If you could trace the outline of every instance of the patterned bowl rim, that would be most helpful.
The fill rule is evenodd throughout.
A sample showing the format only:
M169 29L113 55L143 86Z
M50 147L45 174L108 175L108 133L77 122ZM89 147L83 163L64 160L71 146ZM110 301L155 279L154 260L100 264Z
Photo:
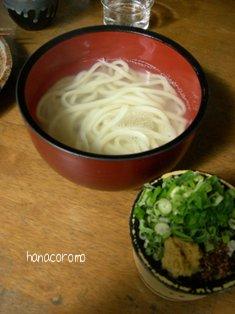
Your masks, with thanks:
M10 49L6 41L3 37L0 36L0 54L4 61L3 66L3 70L2 75L0 72L0 90L3 88L7 81L10 75L12 68L12 57Z

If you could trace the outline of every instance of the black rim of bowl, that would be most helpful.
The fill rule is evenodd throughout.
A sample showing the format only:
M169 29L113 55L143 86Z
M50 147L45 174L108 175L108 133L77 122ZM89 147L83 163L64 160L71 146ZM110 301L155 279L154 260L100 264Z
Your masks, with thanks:
M22 116L31 129L50 144L64 151L73 155L93 159L117 161L139 159L158 154L169 150L180 143L196 130L205 113L208 97L208 85L203 71L197 60L183 47L174 41L164 36L157 33L132 27L113 25L107 26L101 25L99 26L95 26L78 29L65 33L49 41L33 53L25 63L18 77L16 88L16 97ZM28 75L34 65L43 55L45 53L53 47L62 42L77 36L90 33L103 32L110 32L124 32L137 34L151 38L161 42L173 49L186 59L186 60L193 68L198 78L201 89L201 100L199 109L197 114L193 121L184 132L173 140L157 148L139 153L124 155L105 155L86 152L70 147L58 141L46 133L35 121L30 114L26 104L24 92Z
M181 292L192 295L206 295L212 293L218 292L225 289L229 288L235 285L235 275L234 273L222 279L214 280L203 284L199 286L193 286L191 279L187 280L175 279L165 270L161 266L161 262L155 262L152 257L146 255L144 251L143 244L143 240L140 239L138 235L138 221L133 217L134 209L135 205L139 198L142 192L143 188L142 187L135 199L131 210L129 222L130 237L134 251L139 259L144 268L148 270L155 278L164 284L169 288L179 292ZM161 184L164 175L159 178L152 180L150 184ZM220 182L226 187L230 187L235 188L227 182L220 178L219 177ZM172 171L172 176L180 175L187 170ZM213 174L206 173L202 171L196 171L205 176L210 176ZM156 270L158 267L158 271Z

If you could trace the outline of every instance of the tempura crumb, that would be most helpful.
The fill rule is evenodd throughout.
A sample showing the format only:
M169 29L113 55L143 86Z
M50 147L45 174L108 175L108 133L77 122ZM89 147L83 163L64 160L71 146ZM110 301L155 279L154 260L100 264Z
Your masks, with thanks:
M202 256L199 246L197 244L183 241L176 237L170 237L165 241L164 246L164 255L162 259L162 267L170 272L174 277L183 276L190 276L195 273L199 270L200 263L200 259Z

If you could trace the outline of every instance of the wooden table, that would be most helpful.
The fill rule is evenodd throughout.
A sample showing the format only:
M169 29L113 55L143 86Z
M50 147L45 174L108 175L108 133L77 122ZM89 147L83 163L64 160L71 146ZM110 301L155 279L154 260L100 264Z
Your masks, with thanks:
M225 314L234 313L235 301L235 289L223 293L190 303L174 303L164 300L150 292L140 280L133 260L128 227L128 216L136 191L114 192L95 191L75 185L55 173L40 157L34 148L27 133L15 102L14 93L15 78L18 70L26 57L48 40L64 32L76 28L103 23L100 1L61 1L57 18L51 27L42 31L31 32L20 29L9 19L1 3L0 8L0 27L12 26L16 32L10 37L16 65L12 78L0 96L0 249L0 313L9 314L44 313L166 313ZM189 151L177 168L191 168L215 173L234 184L234 144L235 134L234 51L234 1L166 0L154 4L151 28L177 41L184 46L197 58L204 68L209 82L211 94L207 113L196 138ZM26 255L27 251L32 254L59 253L86 253L86 263L37 263L27 262Z

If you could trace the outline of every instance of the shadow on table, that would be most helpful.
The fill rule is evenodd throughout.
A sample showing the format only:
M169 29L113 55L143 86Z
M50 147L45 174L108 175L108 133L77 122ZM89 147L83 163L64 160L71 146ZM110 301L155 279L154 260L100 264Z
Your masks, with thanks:
M27 58L27 54L26 52L21 45L14 40L10 38L5 38L9 45L11 50L13 61L13 66L11 74L6 84L1 91L0 96L0 117L6 112L12 108L12 107L15 103L15 93L17 78L22 67Z
M125 273L125 279L110 283L108 290L106 286L101 286L100 290L104 289L107 290L106 298L96 297L93 302L89 302L85 303L82 299L83 295L81 293L78 297L78 307L74 306L71 313L79 313L79 308L80 310L82 301L84 305L82 308L84 313L88 313L92 314L99 313L125 313L148 314L172 314L173 312L182 314L195 313L212 313L213 304L215 301L215 297L208 296L206 304L204 299L198 300L195 302L192 301L187 303L183 302L169 302L169 300L161 298L161 297L152 293L144 284L138 276L132 277ZM99 284L94 277L94 284L93 286L96 290ZM134 260L130 272L130 274L135 267ZM85 294L84 298L88 296Z
M60 0L59 6L56 18L54 24L59 25L67 24L68 22L71 23L74 21L78 21L79 19L80 18L88 13L91 14L91 12L98 12L98 8L100 7L100 12L102 12L102 8L100 2L101 1L91 0L79 0L81 1L73 0L68 1L64 0Z
M163 0L162 2L156 0L151 13L150 27L155 27L159 28L167 26L173 23L178 20L185 18L189 18L197 12L197 6L192 2L194 1L176 1L170 5L166 4Z
M174 9L162 3L158 2L156 2L152 9L150 21L150 27L159 27L166 26L174 22L174 21L178 20L178 15Z
M232 129L234 122L234 107L235 97L231 90L222 79L209 72L206 72L209 88L209 100L207 110L200 127L194 140L188 151L182 160L177 166L178 169L200 169L200 165L205 161L211 159L223 150L227 145L231 145ZM232 170L227 179L234 180L234 174ZM221 170L223 166L221 163Z

